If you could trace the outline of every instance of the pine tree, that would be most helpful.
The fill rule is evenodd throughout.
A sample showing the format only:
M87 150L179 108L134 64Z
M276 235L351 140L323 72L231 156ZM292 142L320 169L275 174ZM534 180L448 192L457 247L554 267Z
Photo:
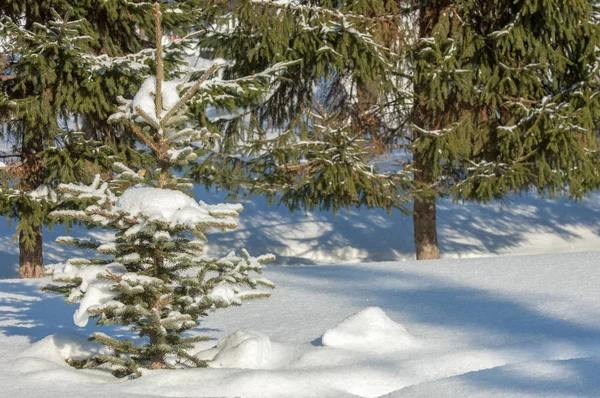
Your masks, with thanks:
M1 206L4 216L18 219L17 232L20 249L20 277L40 277L42 273L42 226L47 220L47 215L53 206L55 193L40 196L40 192L51 192L59 180L72 182L92 177L95 169L90 163L98 163L98 145L88 147L87 143L93 140L114 145L119 143L119 127L111 127L104 121L113 110L113 99L118 95L132 95L140 84L140 69L147 68L149 60L142 51L153 43L144 33L152 34L154 28L148 15L149 3L127 0L68 1L64 0L6 0L0 2L2 48L0 110L0 121L3 125L4 140L12 144L11 152L1 155L10 162L2 171L5 183ZM175 33L185 32L193 17L189 12L168 12L168 28ZM103 54L105 63L90 59L89 54ZM188 11L187 2L178 2L176 6ZM137 54L135 63L131 63L130 54ZM177 61L170 52L170 65ZM174 5L164 5L165 9L170 10Z
M190 181L177 175L177 171L197 158L195 146L202 142L209 143L215 136L207 130L190 128L187 116L189 102L201 92L213 92L218 82L212 87L207 80L216 68L209 70L198 82L164 80L160 29L156 28L156 77L148 77L132 100L121 99L120 111L111 120L123 119L142 147L142 156L147 159L145 170L134 170L119 161L114 164L117 173L114 179L103 181L98 175L92 185L64 184L58 188L65 196L64 209L51 212L51 218L63 221L75 219L91 226L98 226L116 231L115 240L110 243L67 237L59 238L60 243L93 249L103 257L93 259L74 259L48 268L56 285L48 286L49 290L65 293L69 302L79 302L80 306L73 317L78 325L86 325L89 316L96 318L99 325L122 324L138 334L144 343L114 338L102 333L95 333L92 339L109 347L112 354L98 356L93 363L106 363L119 375L139 374L142 368L158 369L205 365L204 361L196 358L187 351L206 337L184 337L184 332L196 326L200 318L217 308L240 304L242 300L269 296L268 292L257 290L259 286L274 288L270 281L255 276L261 269L261 263L273 259L272 254L252 258L244 249L241 258L232 253L222 258L213 258L202 254L206 235L213 229L229 230L237 226L236 218L242 206L228 204L209 205L189 197ZM160 6L154 3L155 26L160 27ZM220 82L227 87L236 86L234 82Z
M410 190L414 200L415 245L418 259L438 258L435 205L437 197L449 196L456 200L488 201L532 189L551 196L566 194L576 199L599 186L598 120L598 26L588 0L444 0L395 2L354 0L345 2L303 1L290 3L246 1L227 19L234 28L222 29L211 37L223 55L235 60L235 71L263 68L276 60L301 60L258 108L253 132L244 131L258 149L241 159L231 155L247 148L233 144L220 148L228 154L209 157L197 176L205 176L205 182L239 186L239 191L271 195L293 208L335 208L364 204L386 207L403 206L403 191ZM304 121L308 129L297 128L299 118L307 119L313 110L315 93L321 102L331 105L354 121L345 129L369 143L368 148L396 151L412 160L401 165L400 174L380 171L373 176L388 178L387 184L357 184L359 190L369 193L353 196L332 187L320 195L316 185L305 184L310 192L297 190L289 159L305 160L301 143L306 135L319 137L313 130L319 121ZM336 177L342 173L327 173L331 186L349 183ZM234 142L247 142L233 132L245 130L228 123ZM326 149L319 154L341 169L348 166L329 157ZM269 184L283 191L280 195L269 191ZM212 169L217 171L217 178L206 178ZM281 131L287 139L271 139ZM385 186L401 190L393 196ZM301 169L300 177L315 178ZM258 161L248 161L248 155L255 155ZM288 154L268 157L268 152ZM372 103L376 106L361 107L361 103ZM332 200L331 192L341 192ZM267 127L269 135L259 132Z

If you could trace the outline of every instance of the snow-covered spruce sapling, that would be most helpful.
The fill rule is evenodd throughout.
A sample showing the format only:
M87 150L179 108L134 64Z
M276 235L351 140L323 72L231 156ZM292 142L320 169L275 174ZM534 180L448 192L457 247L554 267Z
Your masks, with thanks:
M98 176L92 185L63 184L60 188L66 200L85 210L58 210L50 215L58 220L74 220L116 231L114 241L105 244L90 239L60 238L58 242L93 249L102 256L92 259L74 259L47 268L57 284L47 288L65 293L69 302L79 302L79 308L73 316L79 326L86 325L90 316L96 319L99 325L120 324L128 327L140 337L140 341L120 340L102 333L94 333L92 339L109 347L112 354L95 357L95 363L106 363L119 375L140 374L142 368L160 369L187 366L204 366L205 362L194 357L187 351L206 337L184 337L184 332L196 326L201 318L214 309L239 304L245 299L265 297L270 294L258 287L275 287L269 280L258 278L262 262L274 259L273 254L253 258L244 250L241 257L231 253L222 259L202 255L206 234L212 229L230 230L237 226L237 217L242 205L223 204L211 205L196 201L185 192L191 188L190 182L175 175L173 170L195 160L196 155L191 143L208 139L205 132L189 128L185 118L186 103L208 76L190 86L183 82L163 81L160 32L157 27L157 77L148 77L132 101L124 101L116 118L123 118L142 143L153 162L139 173L121 163L115 163L116 177L106 182ZM155 4L154 13L159 27L160 11Z

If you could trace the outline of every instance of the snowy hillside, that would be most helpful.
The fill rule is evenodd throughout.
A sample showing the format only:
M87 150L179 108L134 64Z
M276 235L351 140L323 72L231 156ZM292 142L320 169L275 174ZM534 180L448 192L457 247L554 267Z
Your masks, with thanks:
M208 317L197 332L210 334L213 340L197 345L198 356L212 360L210 368L169 371L148 371L139 379L126 381L98 371L72 369L64 361L65 357L77 358L96 348L84 340L94 328L92 324L81 330L73 324L74 306L68 307L61 298L39 292L39 281L0 280L0 395L8 397L117 397L162 396L211 397L392 397L597 397L600 390L600 291L600 253L583 253L515 257L502 257L424 262L411 261L362 264L269 267L264 274L278 285L272 298L220 311Z

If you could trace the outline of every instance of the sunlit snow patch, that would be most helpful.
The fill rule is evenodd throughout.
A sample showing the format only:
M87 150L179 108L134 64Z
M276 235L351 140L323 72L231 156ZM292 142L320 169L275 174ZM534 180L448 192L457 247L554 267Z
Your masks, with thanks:
M138 108L154 121L158 123L158 119L156 117L155 103L156 83L156 77L147 77L133 99L132 110ZM162 106L163 110L161 117L165 116L168 110L174 107L180 100L177 87L182 82L170 81L162 81L162 97ZM141 116L137 118L137 122L143 122L144 120Z
M417 347L419 343L413 336L409 334L405 328L388 317L386 313L379 307L370 307L350 316L333 328L326 331L322 337L322 344L325 346L339 348L354 351L383 353L382 352L394 351Z

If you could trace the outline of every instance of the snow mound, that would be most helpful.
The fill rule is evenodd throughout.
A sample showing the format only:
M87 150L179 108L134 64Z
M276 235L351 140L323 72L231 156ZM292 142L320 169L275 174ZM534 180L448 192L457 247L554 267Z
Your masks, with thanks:
M209 364L210 367L219 368L263 369L270 363L272 350L271 343L269 337L258 332L246 330L239 330L233 334L220 340L217 344L216 348L218 352L214 358Z
M401 350L411 348L418 346L417 340L411 335L407 331L403 326L390 319L384 311L378 307L370 307L348 317L332 329L327 330L322 337L322 344L329 347L340 348L352 351L376 352L380 353L384 352Z
M49 369L54 369L58 365L68 367L65 360L80 360L108 353L109 349L97 343L89 342L86 336L76 333L59 333L50 335L35 343L18 355L16 360L18 369L22 372L30 372Z
M180 191L156 188L139 185L128 188L119 198L116 204L119 209L129 213L134 216L143 215L151 221L155 221L168 222L171 226L180 225L185 225L189 227L193 227L197 224L202 223L209 225L217 220L211 215L212 211L211 207L202 204ZM233 214L234 210L227 209L227 214Z

